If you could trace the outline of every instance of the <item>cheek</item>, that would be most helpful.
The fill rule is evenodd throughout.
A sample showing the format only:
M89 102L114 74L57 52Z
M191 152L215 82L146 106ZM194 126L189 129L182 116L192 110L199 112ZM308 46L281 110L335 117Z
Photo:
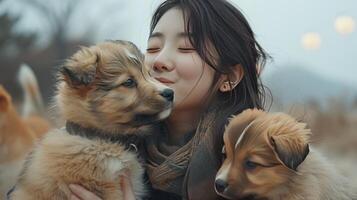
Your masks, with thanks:
M118 88L118 89L107 92L108 93L104 95L98 100L97 105L98 107L100 112L107 114L112 113L116 115L118 115L122 112L127 108L131 107L137 100L137 96L135 90L132 90L124 88ZM126 113L129 114L131 113Z
M278 166L279 167L266 168L262 168L257 171L254 173L247 173L247 177L248 179L252 184L257 186L257 188L260 188L261 192L266 192L272 189L277 186L282 185L280 184L285 183L290 175L287 173L285 173L286 169L282 169L282 168Z
M178 56L176 66L176 70L181 79L185 80L186 81L195 81L199 80L203 72L204 66L204 64L197 54L183 54L180 56ZM204 67L207 68L209 67Z
M214 74L214 70L209 66L204 64L200 58L197 55L191 54L181 56L177 59L176 68L176 72L179 78L179 84L173 86L177 95L177 101L183 100L180 97L184 98L186 103L192 105L190 106L202 105L202 100L208 93L211 87L213 79Z
M93 102L90 106L93 116L95 116L97 121L104 127L108 128L108 126L112 126L118 123L125 123L131 120L132 116L132 113L128 113L124 116L122 110L129 104L125 103L125 99L120 97L121 96L114 94L116 93L111 92L110 94L103 96L97 100Z

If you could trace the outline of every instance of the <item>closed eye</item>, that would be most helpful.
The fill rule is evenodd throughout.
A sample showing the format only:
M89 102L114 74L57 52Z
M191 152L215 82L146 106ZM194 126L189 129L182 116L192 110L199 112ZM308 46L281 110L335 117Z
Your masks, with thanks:
M147 48L146 51L148 53L154 53L160 51L160 48Z
M277 166L277 164L267 165L262 164L251 160L245 160L243 164L244 168L249 171L252 171L258 167L262 167L267 168Z
M248 160L246 160L243 164L244 168L247 170L251 171L255 169L259 166L261 166L261 165L252 161Z
M197 50L193 48L178 48L180 52L185 53L191 53Z

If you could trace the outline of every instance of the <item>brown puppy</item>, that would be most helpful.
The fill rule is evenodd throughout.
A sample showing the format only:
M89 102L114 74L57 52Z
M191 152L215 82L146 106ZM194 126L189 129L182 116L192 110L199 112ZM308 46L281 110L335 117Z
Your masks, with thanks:
M17 112L12 102L12 99L9 93L0 84L0 200L15 183L24 161L25 156L29 153L36 139L46 133L50 128L50 122L42 116L43 109L42 98L38 87L36 78L31 69L27 66L21 66L19 74L19 80L23 89L25 96L24 106L29 112L25 115L20 116Z
M0 84L0 191L1 195L0 200L4 196L9 189L15 184L17 176L21 169L25 155L29 152L32 146L35 139L35 134L27 125L24 121L18 114L15 109L12 103L11 97L4 88Z
M306 124L298 122L288 115L281 113L270 114L262 111L254 109L245 111L236 117L232 118L224 134L224 142L225 146L223 152L226 157L216 177L215 185L217 193L229 199L239 199L300 200L344 200L356 198L350 189L350 186L344 178L339 175L333 167L329 165L328 161L313 149L310 149L308 142L311 132L306 128Z
M143 169L137 159L136 152L130 149L131 138L149 131L152 123L168 117L172 108L173 91L160 83L156 82L144 73L143 66L143 56L137 48L131 43L123 41L112 42L105 42L89 48L83 48L72 56L64 65L59 76L58 91L56 102L61 114L67 122L65 128L49 132L34 151L27 163L10 199L45 200L68 199L70 194L68 185L72 183L80 184L104 199L122 199L119 176L127 169L131 172L130 176L137 199L141 198L144 192L142 177Z

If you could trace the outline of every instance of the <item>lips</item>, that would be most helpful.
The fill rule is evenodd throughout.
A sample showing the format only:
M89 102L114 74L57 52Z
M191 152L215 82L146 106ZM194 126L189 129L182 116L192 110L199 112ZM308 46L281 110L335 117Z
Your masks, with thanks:
M168 79L162 77L159 77L155 78L155 79L164 84L173 84L174 82Z

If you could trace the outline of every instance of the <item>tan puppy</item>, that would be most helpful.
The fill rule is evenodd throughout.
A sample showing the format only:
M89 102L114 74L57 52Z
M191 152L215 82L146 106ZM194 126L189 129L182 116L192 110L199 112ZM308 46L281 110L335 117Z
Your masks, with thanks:
M222 152L227 156L216 176L215 186L217 193L229 199L258 199L281 200L350 200L356 197L347 181L337 173L335 169L317 152L309 147L308 141L310 136L310 130L306 128L306 124L298 122L288 115L281 113L270 114L259 110L247 110L237 116L232 118L224 134L224 142L225 146Z
M24 161L25 156L29 153L36 139L46 133L50 128L50 122L42 116L43 109L42 98L38 87L36 78L31 69L27 66L21 66L19 74L19 79L25 95L24 107L25 107L30 111L26 115L21 116L17 113L12 101L10 94L0 85L0 200L15 183Z
M12 103L11 97L4 88L0 84L0 191L1 195L0 200L4 196L9 189L15 184L17 175L20 171L25 156L30 150L32 146L35 139L35 135L33 131L29 128L21 117L17 113Z
M130 144L135 137L149 131L152 123L168 117L172 108L173 91L160 83L156 82L144 73L143 66L143 56L137 48L131 43L123 41L104 42L89 48L83 48L71 57L64 65L59 76L58 91L56 98L56 103L62 115L67 122L65 128L52 131L41 141L26 164L22 174L10 199L23 200L45 200L68 199L70 194L68 185L72 183L80 184L103 199L110 199L117 200L122 199L119 176L127 169L131 172L130 177L136 197L140 199L144 192L142 177L143 169L138 161L136 153Z

